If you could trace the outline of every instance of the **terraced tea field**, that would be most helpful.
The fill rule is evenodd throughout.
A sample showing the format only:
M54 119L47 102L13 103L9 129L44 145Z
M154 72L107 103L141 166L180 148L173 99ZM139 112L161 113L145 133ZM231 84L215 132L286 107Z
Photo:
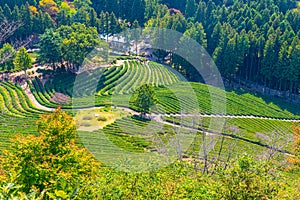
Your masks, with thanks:
M32 86L31 89L37 100L43 105L50 107L55 107L58 105L51 101L51 97L56 93L62 93L74 98L83 97L87 97L96 94L100 97L116 94L125 95L130 94L135 91L138 87L146 83L150 83L156 86L171 85L185 79L173 69L164 67L163 65L151 62L149 64L145 64L135 61L129 61L121 66L115 66L105 69L98 69L91 72L85 71L77 76L72 73L55 74L53 78L48 80L43 84L39 78L35 78L32 82Z
M199 158L202 154L202 131L192 131L188 129L175 127L168 125L141 119L135 116L121 119L112 124L107 126L102 130L91 132L80 131L79 135L80 135L83 143L100 159L109 159L118 155L121 155L123 150L124 151L135 153L156 152L167 151L165 147L170 143L173 144L176 135L180 133L180 137L179 141L183 152L182 156L185 158ZM240 127L240 132L231 133L240 136L242 139L237 139L230 137L223 137L220 135L206 135L207 138L214 140L215 144L214 148L210 149L209 154L209 159L214 159L220 155L220 159L226 161L228 154L234 159L237 156L247 153L256 156L265 156L273 150L266 148L272 141L257 141L257 137L253 142L248 142L243 139L248 139L249 134L242 135L247 132L247 128ZM272 124L266 124L264 129L272 129ZM290 130L289 133L280 133L284 136L290 136ZM289 124L282 124L281 128L287 127L290 125ZM244 126L247 126L248 121L244 120ZM222 144L223 149L221 153L219 151ZM289 146L288 146L281 150L288 150ZM106 142L107 138L113 145ZM176 149L175 144L174 144L171 149ZM168 151L164 153L168 156ZM278 154L280 158L283 155ZM191 142L185 144L184 142ZM187 140L186 138L192 138Z
M14 135L19 133L26 134L36 134L35 122L38 118L40 114L45 112L34 107L24 92L21 87L8 82L0 82L0 111L1 109L0 118L0 150L9 147L9 139Z
M77 103L74 107L86 107L110 105L121 106L129 106L130 96L138 87L146 83L152 83L155 87L161 110L167 113L179 113L183 111L188 113L199 112L207 114L249 115L288 119L299 118L300 112L300 108L275 99L270 99L241 91L228 91L224 94L221 89L216 88L199 83L193 83L183 82L184 78L173 69L153 62L147 64L136 61L129 61L121 66L113 66L106 69L101 68L92 72L83 72L77 76L71 73L66 73L54 75L43 84L37 77L32 82L32 91L39 103L48 107L57 107L58 104L50 100L56 93L61 93L74 98ZM214 108L226 105L226 110L216 111L212 111L212 103L211 99L214 99ZM66 108L71 108L71 103L62 106Z
M276 99L272 102L268 102L269 100L264 97L260 97L246 92L238 91L227 91L224 96L222 90L214 87L205 85L200 83L181 83L183 82L168 87L160 88L157 90L157 94L159 101L159 103L166 109L167 113L179 113L183 107L188 112L193 112L194 104L198 102L194 101L196 95L198 101L199 111L206 114L219 114L236 115L240 116L245 115L262 116L276 118L290 118L292 119L300 115L300 108L295 105L290 105L282 101L277 104L273 103ZM226 113L212 112L212 103L211 99L214 99L214 107L221 107L226 105ZM180 94L180 99L175 97L174 93ZM194 94L191 92L189 88L193 88ZM171 88L172 90L168 89Z
M243 152L247 152L257 155L263 154L274 138L273 135L279 138L290 139L293 122L281 120L279 119L294 119L299 118L299 108L274 99L273 103L265 97L261 97L239 91L225 91L225 99L222 94L222 90L199 83L192 83L184 82L184 78L178 73L172 69L156 63L151 62L147 64L136 61L127 61L124 65L98 69L92 72L84 72L78 75L69 72L61 73L48 72L48 79L41 80L36 77L30 85L34 97L40 104L53 109L59 105L53 101L54 96L60 98L73 97L80 106L92 101L94 106L113 105L117 107L127 106L133 92L142 84L149 83L154 84L159 106L154 113L178 114L174 116L166 115L161 118L165 121L152 121L153 133L158 133L161 142L166 142L175 135L176 129L180 128L183 135L190 137L190 128L198 133L183 155L187 157L194 157L195 152L200 153L200 149L203 130L213 133L217 130L209 126L209 122L213 118L218 120L219 115L227 115L225 131L226 136L224 139L219 131L215 136L215 148L210 153L212 157L217 156L219 147L223 145L228 146L224 149L229 151L234 143L239 151L230 152L237 155ZM7 82L0 82L0 105L2 113L0 117L1 136L0 149L9 147L8 138L18 133L35 134L35 122L40 114L46 112L36 108L20 86ZM152 152L157 144L151 131L144 128L150 122L137 117L123 116L113 123L106 126L101 130L96 130L92 132L79 131L83 144L89 143L91 150L105 147L93 143L104 131L104 136L121 149L131 152ZM201 121L190 126L188 113L194 113L196 108L202 114ZM220 107L226 105L226 110L218 112L212 110L212 97L215 101L213 106ZM72 103L64 104L62 108L72 108ZM257 116L273 118L274 120L254 118ZM290 150L290 144L282 150ZM129 108L134 109L129 102ZM240 118L237 116L250 116ZM222 157L226 159L226 153Z
M231 135L236 135L250 141L260 144L272 143L275 138L280 139L282 142L287 141L292 139L292 129L297 123L290 121L282 121L266 119L246 118L226 118L223 133ZM218 130L214 127L211 127L210 124L212 117L203 117L196 121L191 117L184 117L164 116L163 119L168 122L174 124L180 125L184 127L189 127L194 128L200 130L205 130L209 132L215 132ZM213 118L217 120L221 120L221 118L215 117ZM291 146L289 144L288 150Z

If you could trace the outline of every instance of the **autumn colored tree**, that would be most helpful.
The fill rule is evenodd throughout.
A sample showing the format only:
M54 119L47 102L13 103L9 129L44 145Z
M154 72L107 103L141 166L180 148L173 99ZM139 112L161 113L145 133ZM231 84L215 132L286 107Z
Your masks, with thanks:
M294 155L288 158L288 161L293 164L293 169L299 170L300 172L300 125L299 125L295 127L294 128L294 138L293 149L293 153Z
M56 16L59 11L59 10L55 1L53 0L41 0L39 3L39 7L40 7L42 11L47 12L50 16L54 17L52 16Z
M65 1L63 2L62 2L60 7L60 11L65 11L68 16L71 16L75 14L76 13L76 9L72 7Z
M295 127L294 128L294 139L292 153L294 154L292 155L287 159L290 164L292 164L292 166L287 169L290 171L299 173L300 169L300 125L299 125ZM300 180L298 177L298 197L300 197Z
M38 13L38 11L36 7L34 6L30 6L28 7L30 11L33 15L39 14Z

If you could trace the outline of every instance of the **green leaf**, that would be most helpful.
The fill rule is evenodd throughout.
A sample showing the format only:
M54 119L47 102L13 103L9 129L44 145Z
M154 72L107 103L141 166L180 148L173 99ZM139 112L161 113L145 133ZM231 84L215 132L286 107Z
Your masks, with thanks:
M63 199L67 199L68 197L68 196L64 191L60 190L55 190L55 193L56 197L59 197Z

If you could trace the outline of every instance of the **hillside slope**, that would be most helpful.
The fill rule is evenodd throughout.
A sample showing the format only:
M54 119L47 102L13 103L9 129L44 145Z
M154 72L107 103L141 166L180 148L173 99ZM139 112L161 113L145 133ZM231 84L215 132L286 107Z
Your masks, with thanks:
M208 114L247 115L262 116L266 117L292 119L299 118L300 112L299 106L286 103L276 98L272 99L243 91L226 91L199 83L192 83L184 82L184 78L172 68L152 62L148 63L144 63L136 61L129 61L121 66L113 66L106 69L102 68L91 72L84 72L78 75L70 73L51 74L49 79L44 80L44 85L39 78L34 78L31 90L40 104L50 107L57 107L58 104L53 97L59 94L64 94L66 98L75 98L76 103L75 107L88 107L108 105L125 106L129 107L130 96L138 87L146 83L150 83L155 86L160 106L158 109L166 113L197 112ZM62 106L70 109L72 104L70 99ZM214 101L214 108L222 107L226 106L226 109L218 109L212 110L212 98Z

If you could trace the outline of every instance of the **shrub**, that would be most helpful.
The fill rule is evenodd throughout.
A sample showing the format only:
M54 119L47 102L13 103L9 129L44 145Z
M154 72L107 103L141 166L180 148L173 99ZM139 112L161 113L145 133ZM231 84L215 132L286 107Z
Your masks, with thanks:
M269 163L262 161L255 161L251 156L244 155L236 161L232 163L226 170L221 169L221 170L217 172L218 181L216 189L216 199L274 199L277 195L282 185L278 184L279 180L280 180L276 170L271 167Z
M103 117L98 117L97 120L99 121L103 121L103 122L107 121L107 118Z
M3 155L0 157L1 169L4 181L9 182L13 181L18 187L19 192L28 194L33 191L41 194L44 193L49 198L55 198L66 199L83 192L88 192L82 189L86 181L92 180L95 178L99 163L95 161L92 155L87 152L87 150L79 147L75 144L76 136L76 129L75 124L71 116L59 109L53 113L48 115L43 115L37 123L40 136L28 135L29 136L19 135L12 140L12 149L8 151L3 151Z

